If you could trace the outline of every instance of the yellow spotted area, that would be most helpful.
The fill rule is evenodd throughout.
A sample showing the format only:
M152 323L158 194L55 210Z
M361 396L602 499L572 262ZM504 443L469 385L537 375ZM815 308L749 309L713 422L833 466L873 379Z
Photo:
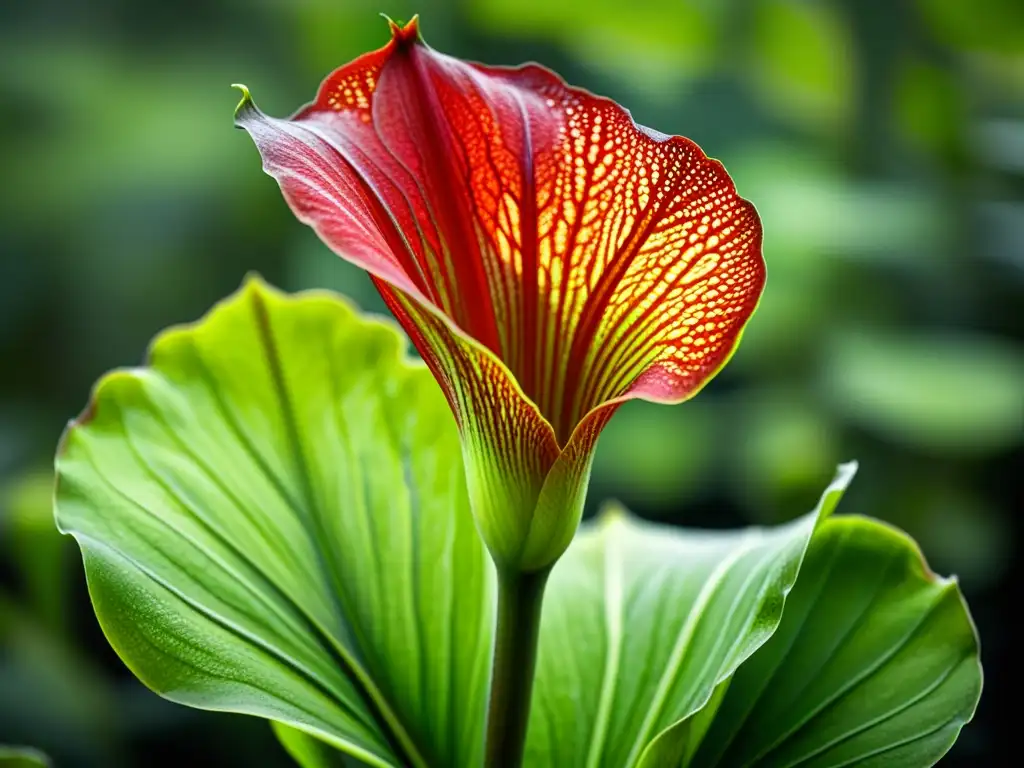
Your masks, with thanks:
M751 205L739 198L723 167L686 139L662 137L638 128L618 105L567 88L549 72L531 67L505 76L503 86L519 88L518 111L506 108L500 88L478 80L464 100L469 109L452 121L473 172L474 209L481 222L482 257L491 263L491 296L504 329L500 353L527 393L554 425L562 442L591 407L625 393L643 376L645 395L678 400L698 388L723 362L757 300L764 280L759 221ZM524 138L534 151L528 163L523 158Z
M350 112L358 115L363 123L370 123L372 119L371 107L373 95L376 90L381 70L388 58L379 51L375 51L362 57L351 65L337 70L325 81L314 105L317 110L325 109L337 112Z
M328 96L327 103L332 109L338 110L349 109L368 110L370 106L370 98L375 86L375 78L368 74L364 76L353 76L340 83L334 92Z

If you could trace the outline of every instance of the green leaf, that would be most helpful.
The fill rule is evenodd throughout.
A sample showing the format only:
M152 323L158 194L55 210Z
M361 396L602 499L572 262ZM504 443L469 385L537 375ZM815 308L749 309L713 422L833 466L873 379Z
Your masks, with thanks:
M745 69L751 73L756 95L762 98L774 117L791 120L813 127L821 127L837 131L849 124L854 102L856 69L855 62L856 49L842 15L830 4L801 2L797 0L766 0L755 6L750 65Z
M471 0L465 8L474 24L492 34L508 38L520 37L553 42L568 48L573 58L610 76L626 80L633 89L661 96L663 89L696 78L711 65L727 10L715 3L683 3L672 0L645 0L643 11L615 0L589 0L584 12L577 3L556 3L543 0L525 0L512 4L498 0Z
M923 22L937 40L952 47L969 51L987 51L1019 54L1024 46L1024 8L1014 0L980 0L967 4L953 0L917 0L916 5Z
M951 747L963 725L971 719L981 692L982 678L976 633L955 580L939 578L929 571L917 546L906 535L879 522L859 517L836 517L825 522L816 533L778 630L734 675L690 766L798 766L802 768L930 766Z
M64 634L68 616L67 603L69 596L67 588L67 573L71 562L70 551L74 546L54 529L52 512L53 470L40 468L15 478L10 484L0 486L0 556L16 569L25 589L27 609L54 635Z
M25 748L0 746L0 768L49 768L52 764L43 754L35 750Z
M839 336L830 344L823 377L824 392L844 414L876 432L902 442L950 452L980 452L1004 449L1017 443L1024 428L1024 357L1019 349L990 337L958 335L913 336L849 334Z
M619 512L583 533L554 571L545 610L529 746L531 765L643 768L777 766L927 766L944 754L976 707L982 681L976 634L955 582L933 576L910 538L880 523L856 517L827 518L854 473L846 464L823 496L818 512L776 529L720 533L681 531L633 521Z
M473 765L480 758L492 622L493 575L469 513L457 432L444 398L424 365L406 360L403 341L390 322L361 317L334 295L313 292L290 298L251 280L198 324L164 332L153 345L148 368L113 372L101 381L84 416L69 427L58 456L57 520L61 528L79 540L96 615L113 647L142 682L171 700L205 709L241 712L282 722L373 765Z
M685 531L634 521L620 511L606 512L598 524L582 531L553 571L543 611L536 685L527 744L527 763L532 766L637 766L645 750L658 734L706 706L716 686L767 640L778 625L785 597L795 581L804 552L818 521L830 514L856 469L845 464L813 513L778 528L723 532Z

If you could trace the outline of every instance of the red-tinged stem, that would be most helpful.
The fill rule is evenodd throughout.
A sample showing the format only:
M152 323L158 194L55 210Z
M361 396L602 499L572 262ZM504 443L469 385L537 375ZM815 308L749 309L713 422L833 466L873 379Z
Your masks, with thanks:
M494 646L486 741L486 768L520 768L523 760L535 668L543 595L550 568L534 573L503 573L499 570L497 621Z

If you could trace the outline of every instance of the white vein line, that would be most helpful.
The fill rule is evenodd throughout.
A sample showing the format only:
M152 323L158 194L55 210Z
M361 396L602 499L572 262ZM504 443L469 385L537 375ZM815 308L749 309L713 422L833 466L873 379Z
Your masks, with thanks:
M736 671L746 658L753 654L757 649L749 650L746 656L741 659L734 659L737 650L745 642L749 645L751 629L756 616L747 620L739 630L719 632L712 649L706 655L700 671L693 679L692 688L696 688L696 696L691 693L685 707L673 718L673 722L654 737L641 754L641 761L651 746L678 725L697 715L713 699L717 687ZM721 624L723 628L731 627L739 606L747 600L751 585L765 584L763 576L777 560L785 557L786 551L773 548L770 540L766 536L763 543L769 544L765 554L750 570L730 604L730 608ZM760 587L757 596L757 606L762 605L763 599L770 591L772 581L768 588ZM715 662L718 668L709 683L705 683L705 677ZM736 637L723 655L721 652L723 642L731 636Z
M871 677L896 656L929 620L933 612L943 599L944 593L939 592L937 597L933 598L927 610L894 644L862 667L855 675L847 679L844 684L806 712L770 745L758 754L754 761L760 761L779 748L814 719ZM885 582L884 577L873 597L833 650L818 672L819 676L824 674L842 650L846 648L863 624L865 617L870 621L870 614L877 609L880 594L892 591L893 587ZM886 572L900 562L893 558L886 567ZM802 688L801 697L805 696L808 683Z
M913 708L927 699L952 677L966 661L971 659L971 652L969 648L955 662L941 672L939 676L916 692L907 700L867 720L824 743L787 764L785 768L795 768L826 752L847 742L885 722L894 718ZM871 755L870 751L848 759L844 764L850 764ZM943 720L942 727L956 721L956 716Z
M357 715L357 711L341 691L335 691L331 685L318 675L310 671L298 660L286 650L253 632L211 606L189 595L172 583L131 556L110 546L105 542L88 534L76 532L75 537L79 542L85 542L119 560L170 593L188 607L224 632L243 642L247 642L264 653L288 672L309 683L313 689L345 714L350 714L356 722L365 726L365 722ZM283 698L278 693L254 682L251 686L264 692L269 700L278 699L340 731L342 727L303 705ZM242 705L232 703L213 705L204 704L198 708L214 711L240 712ZM370 726L366 726L367 734L379 740L386 738L378 727L376 733ZM179 663L189 665L207 675L212 674L178 655ZM176 701L175 696L181 696L179 691L165 691L161 695ZM335 734L331 734L332 740L342 740ZM228 674L220 671L221 676L230 680ZM385 743L377 745L389 749ZM270 715L266 715L267 719L275 719Z
M725 653L720 652L732 632L719 632L711 651L706 656L699 673L694 679L702 688L706 676L713 666L717 663L718 669L713 676L709 695L701 692L700 705L696 699L687 702L688 708L683 717L688 717L704 706L713 693L713 689L725 679L723 668L733 666L732 672L739 664L731 665L738 646L745 642L749 644L751 627L758 617L757 613L747 618L735 634ZM747 601L752 587L756 593L755 605L760 609L764 596L771 592L774 581L768 583L766 589L764 576L779 559L783 559L788 552L769 547L765 555L751 568L730 604L729 610L722 622L722 627L732 627L740 606Z
M961 719L960 723L954 719L923 733L917 734L869 752L854 757L841 763L835 764L829 768L845 768L863 763L873 758L931 738L948 730L953 730L953 738L949 739L941 753L937 756L933 754L929 757L930 761L933 757L940 758L946 753L956 740L956 736L965 724ZM927 765L936 765L934 760Z
M586 763L587 768L597 768L600 764L613 706L623 641L622 623L623 593L623 567L621 545L618 537L612 535L610 524L605 530L605 566L604 581L605 603L605 625L608 638L608 649L597 714Z
M625 764L627 766L635 766L663 706L705 610L720 585L733 566L746 554L762 542L763 537L759 531L751 531L745 538L730 554L717 565L705 582L681 630L642 725Z
M784 652L776 661L772 670L761 683L761 688L750 702L738 721L730 725L731 730L720 746L716 762L729 753L737 737L743 730L750 718L752 713L760 703L766 691L792 654L805 627L833 575L834 567L837 560L840 546L832 547L825 568L817 579L814 593L804 614L799 617L799 629L793 633ZM786 598L787 605L804 568L803 563L790 591ZM849 529L843 529L839 535L841 543L849 537ZM812 532L805 548L805 557L809 549ZM794 610L784 603L784 610ZM773 632L772 639L780 637ZM743 661L737 667L738 673Z

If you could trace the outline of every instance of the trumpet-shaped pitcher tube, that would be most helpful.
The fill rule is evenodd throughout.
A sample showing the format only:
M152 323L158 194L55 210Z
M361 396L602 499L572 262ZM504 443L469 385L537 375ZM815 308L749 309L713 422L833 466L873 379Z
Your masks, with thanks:
M672 404L691 398L728 360L761 294L765 278L759 219L752 205L740 198L723 167L686 138L667 136L637 125L617 103L566 85L557 75L537 65L506 68L467 63L436 52L423 42L415 19L405 26L391 25L392 38L383 48L363 55L327 76L313 102L285 121L262 115L244 88L235 121L251 135L292 210L340 256L366 270L443 388L461 431L471 503L481 532L500 570L518 572L542 571L562 554L578 526L596 440L617 407L631 397Z

